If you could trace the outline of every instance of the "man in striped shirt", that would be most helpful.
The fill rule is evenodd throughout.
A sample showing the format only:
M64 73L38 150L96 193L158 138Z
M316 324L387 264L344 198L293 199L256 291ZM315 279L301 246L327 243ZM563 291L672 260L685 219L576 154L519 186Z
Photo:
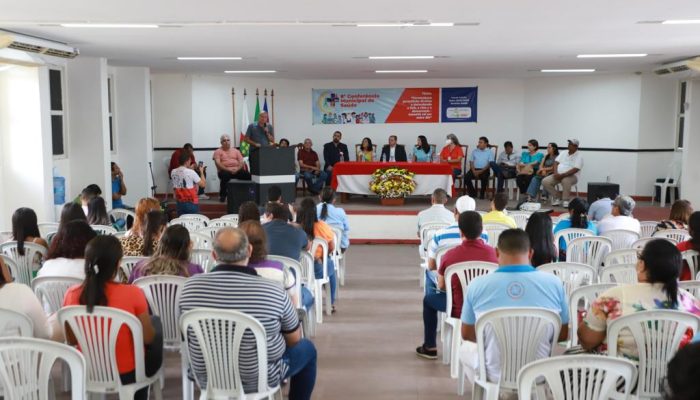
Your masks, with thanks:
M311 341L301 338L301 330L296 311L286 293L278 283L257 276L255 270L247 266L252 249L244 232L235 228L221 228L214 239L214 255L219 264L210 273L197 275L188 279L183 288L179 304L180 313L199 308L229 309L245 313L257 319L263 326L267 334L268 382L269 387L277 386L283 378L291 378L289 399L310 399L316 379L316 349ZM241 379L246 393L257 392L258 364L257 350L252 333L248 331L244 334L240 350L234 348L232 356L238 355ZM190 331L190 360L192 369L201 388L207 386L207 373L199 344Z

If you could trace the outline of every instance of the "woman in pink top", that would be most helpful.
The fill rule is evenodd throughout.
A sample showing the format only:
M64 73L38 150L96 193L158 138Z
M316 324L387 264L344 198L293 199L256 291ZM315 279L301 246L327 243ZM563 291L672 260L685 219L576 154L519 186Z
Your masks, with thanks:
M252 179L250 173L246 170L243 156L239 150L231 146L231 138L227 135L222 135L220 138L221 147L216 150L213 155L213 159L216 165L217 170L217 174L220 180L220 202L224 202L227 195L227 184L231 179L248 180Z

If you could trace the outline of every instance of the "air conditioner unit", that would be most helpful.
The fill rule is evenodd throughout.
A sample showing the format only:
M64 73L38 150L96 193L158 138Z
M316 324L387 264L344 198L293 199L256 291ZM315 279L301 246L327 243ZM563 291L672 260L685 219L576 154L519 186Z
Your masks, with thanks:
M675 79L687 79L700 76L700 56L672 63L662 65L662 66L654 70L654 72L657 76Z
M30 36L23 35L10 31L0 30L0 49L7 48L13 49L26 52L46 55L63 58L74 58L79 55L78 49L69 46L63 43Z

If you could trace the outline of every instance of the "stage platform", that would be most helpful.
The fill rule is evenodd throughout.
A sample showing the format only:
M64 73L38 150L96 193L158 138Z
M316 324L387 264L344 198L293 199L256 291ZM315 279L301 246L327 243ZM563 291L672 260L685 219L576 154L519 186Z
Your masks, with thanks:
M351 243L360 244L418 244L417 233L417 213L431 205L428 197L422 197L407 198L403 206L382 206L376 196L354 196L344 203L335 204L345 209L349 219L351 229L350 234ZM653 206L648 202L638 202L633 215L641 221L657 221L668 217L671 207L662 208L657 205ZM200 205L200 212L210 218L218 218L226 213L226 204L218 201L218 197L211 196L211 200L201 200ZM490 200L477 200L477 211L488 211L490 206ZM553 207L553 217L567 211L562 207ZM173 200L169 199L169 208L173 210L175 206ZM447 203L449 210L453 207L454 199ZM516 207L516 201L509 201L509 207ZM302 198L297 198L296 205L300 202ZM552 208L547 205L543 208Z

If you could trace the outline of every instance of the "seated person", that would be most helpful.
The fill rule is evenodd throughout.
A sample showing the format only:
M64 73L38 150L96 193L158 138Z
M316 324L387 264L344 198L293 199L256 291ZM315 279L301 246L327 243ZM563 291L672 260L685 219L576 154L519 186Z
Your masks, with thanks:
M310 249L310 243L305 232L296 225L288 222L288 210L279 203L267 203L265 213L265 218L268 222L263 225L267 239L267 254L283 256L300 261L301 251L305 251Z
M304 141L303 147L299 152L298 150L297 158L299 165L301 177L305 180L308 188L311 193L316 195L319 193L325 182L327 177L327 173L321 169L320 162L317 153L312 148L312 143L311 139L307 138Z
M453 169L453 178L455 178L462 174L462 161L465 156L464 152L457 136L453 134L448 134L445 147L443 147L440 153L440 161L448 163Z
M544 155L538 152L539 144L537 140L532 139L528 141L527 150L521 153L520 160L516 166L516 182L521 196L527 196L527 191L532 180L537 176L538 168L542 162ZM527 201L527 197L525 197L525 201Z
M380 161L399 162L407 162L407 157L404 145L397 144L397 135L391 135L388 140L388 144L383 146L381 153Z
M53 330L52 325L48 320L41 303L30 286L20 283L14 282L9 267L4 263L2 258L0 258L0 308L17 312L27 316L32 322L34 338L60 340L60 324ZM1 332L4 336L8 333L14 333L13 332Z
M700 367L700 343L694 342L678 350L673 359L669 362L666 376L666 380L668 387L670 393L665 393L668 399L681 400L700 399L700 382L697 378L697 372Z
M458 198L455 204L453 214L453 224L436 232L432 239L427 245L427 260L428 272L433 271L425 276L436 282L437 280L434 272L438 267L436 264L436 254L438 249L442 247L459 245L462 241L461 232L458 225L459 215L467 211L475 211L475 200L466 195Z
M168 275L188 277L205 272L202 267L189 261L191 252L193 247L193 243L190 238L189 231L182 225L177 224L167 227L163 233L153 256L148 259L140 261L135 265L128 279L128 283L132 283L139 278L152 275Z
M322 191L320 197L321 202L316 205L317 216L319 220L325 222L332 227L339 228L342 232L342 236L340 245L343 252L349 247L349 222L344 209L336 206L335 203L335 192L332 187L326 186Z
M513 218L507 215L504 211L508 202L508 197L506 193L502 192L503 193L496 193L490 205L492 210L482 217L484 224L495 223L503 224L513 228L517 228L517 224Z
M691 250L700 251L700 212L693 212L689 218L689 227L688 232L692 239L681 242L676 245L680 252ZM680 276L680 280L691 280L696 278L691 276L690 270L685 260L682 271Z
M370 138L365 136L362 141L357 152L356 157L356 161L366 162L370 162L375 161L374 147Z
M415 162L432 162L433 152L432 148L424 135L419 135L417 139L417 144L413 147L413 151L411 156Z
M323 150L324 162L324 169L327 174L327 179L326 184L330 186L333 168L337 162L349 161L349 154L347 145L341 142L342 134L340 131L335 131L331 142L324 144Z
M688 222L690 215L694 212L691 203L687 200L683 200L681 199L674 202L671 208L669 218L658 223L654 233L668 229L679 229L688 230Z
M251 174L247 171L243 156L240 151L231 145L231 139L229 135L223 134L220 138L221 147L215 150L213 154L213 158L217 171L217 175L220 180L220 194L219 198L220 202L225 202L227 195L227 188L228 184L231 179L246 180L251 180Z
M111 173L112 195L112 209L122 208L126 208L123 202L122 197L127 194L127 189L124 181L124 177L122 172L119 166L115 162L111 162Z
M546 153L542 159L538 167L527 188L527 196L526 201L531 202L536 199L540 190L542 180L550 175L554 173L554 166L559 153L557 144L553 142L548 144Z
M33 209L25 207L21 207L14 211L11 219L12 225L12 239L17 242L17 250L19 255L25 255L25 248L24 243L31 243L36 244L48 249L48 243L42 238L38 227L37 216Z
M563 207L567 207L570 199L571 189L578 181L583 164L583 158L580 151L578 151L579 143L578 139L568 139L568 151L561 154L556 158L554 168L554 173L548 176L542 180L542 184L545 189L552 197L552 206L560 205L560 200ZM558 193L556 186L561 184L563 191Z
M294 221L296 213L293 204L284 204L282 197L282 191L280 187L276 185L271 185L268 189L267 197L268 203L277 203L281 205L287 209L288 213L288 221ZM260 211L261 215L265 213L265 207L260 207Z
M448 194L443 188L436 188L431 196L431 207L427 209L423 210L418 213L418 233L419 235L422 226L427 223L437 222L450 224L454 224L454 214L444 206L448 200Z
M500 154L495 162L491 161L490 165L497 179L497 192L502 192L504 189L504 185L505 179L511 179L515 178L517 173L516 168L520 161L520 157L514 151L512 141L506 141L504 144L504 151Z
M42 266L37 273L37 277L53 276L70 277L77 278L83 280L85 277L85 261L84 256L87 243L98 235L84 220L73 220L64 224L59 230L52 240L48 255Z
M611 214L599 222L597 227L600 235L608 231L620 229L630 230L639 233L641 230L641 226L638 220L631 216L636 203L630 196L621 195L614 200Z
M596 222L601 221L602 219L611 214L613 201L609 196L600 194L601 195L596 196L596 200L590 205L588 213L588 220Z
M468 193L471 197L476 197L476 190L472 181L478 179L480 182L480 198L484 199L490 173L490 166L494 159L494 155L490 148L489 142L487 137L483 136L479 138L477 148L472 151L469 162L469 171L465 177Z
M589 230L593 235L597 235L598 233L596 225L589 221L586 214L588 205L586 200L577 197L571 200L568 205L569 219L561 219L554 228L554 234L555 234L562 230L573 228ZM557 245L559 249L559 259L563 261L566 260L566 248L567 248L565 239L561 237Z

